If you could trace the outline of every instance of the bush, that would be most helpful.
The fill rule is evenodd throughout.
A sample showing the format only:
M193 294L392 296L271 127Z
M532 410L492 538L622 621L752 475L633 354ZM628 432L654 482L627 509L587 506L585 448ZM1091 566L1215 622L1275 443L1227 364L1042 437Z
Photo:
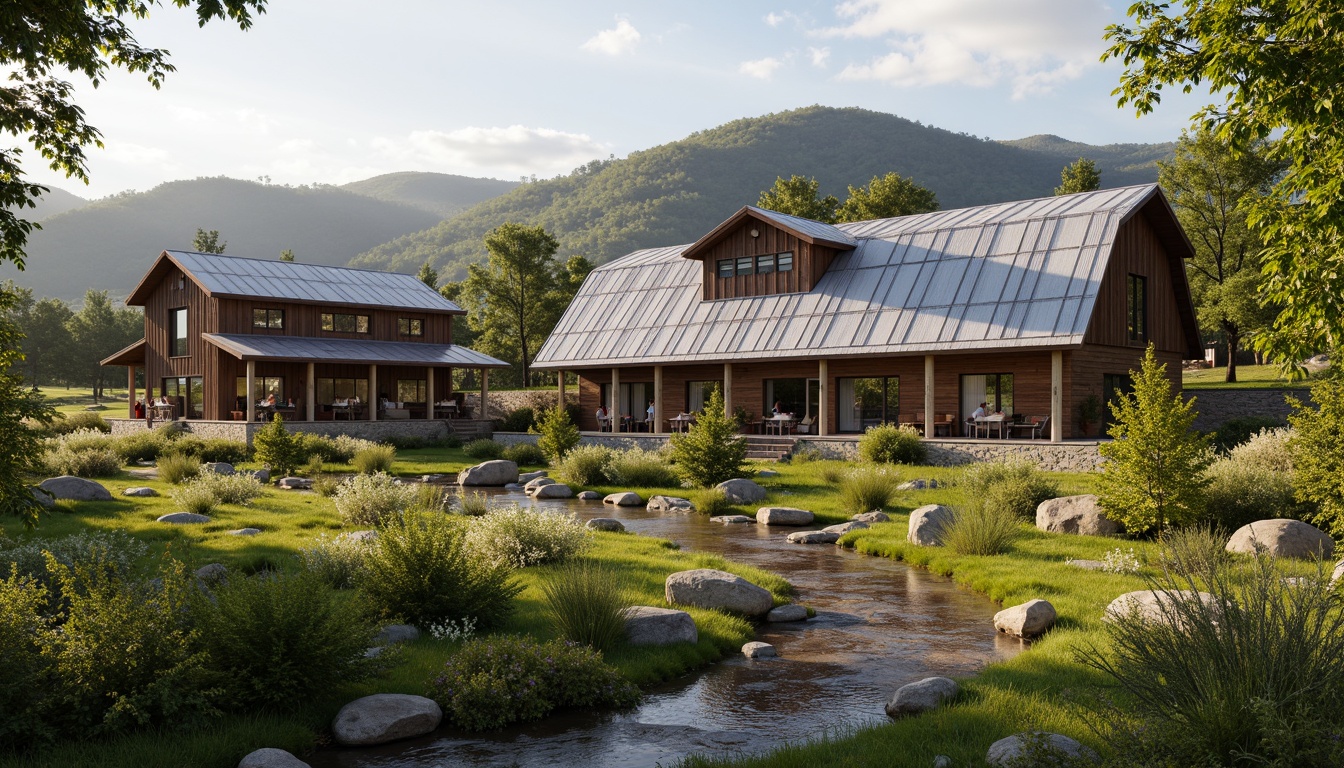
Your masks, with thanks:
M325 468L324 462L320 456L316 455L311 455L308 459L304 466L299 471L301 476L310 478L316 480L321 476Z
M161 457L156 463L158 478L163 481L176 485L197 477L201 471L202 465L198 458L188 454L169 453Z
M59 445L43 453L42 464L47 472L57 475L71 475L86 478L115 476L121 471L122 463L120 455L109 447L85 447L76 449L65 445Z
M94 412L81 412L70 414L58 414L47 427L48 434L59 436L77 431L92 430L107 434L111 432L111 428L100 413Z
M679 475L698 487L710 487L724 481L742 476L747 448L745 439L739 435L736 421L725 415L722 394L716 389L705 404L704 410L686 433L673 435L670 439L672 460Z
M253 476L246 474L234 474L228 475L211 472L203 472L190 483L209 491L218 503L225 504L249 505L251 501L263 494L263 487Z
M446 665L443 672L431 685L430 696L440 703L449 719L460 728L476 731L498 728L514 722L537 720L556 709L584 707L631 707L639 702L639 690L602 662L600 654L590 649L557 640L543 643L520 636L497 636L468 640Z
M378 525L403 513L414 503L415 489L381 472L370 475L357 475L341 484L333 495L335 508L347 525Z
M809 445L795 445L793 451L783 459L789 463L798 464L824 461L825 455L818 447Z
M1052 481L1029 460L1009 460L973 464L961 471L958 482L963 488L966 496L974 504L997 507L1016 517L1034 519L1035 512L1040 503L1058 496L1060 492L1057 484Z
M365 541L347 536L332 537L323 533L310 547L301 548L298 555L304 569L334 588L345 589L354 587L358 581L359 573L363 566L365 557L371 545Z
M1249 440L1232 448L1229 455L1232 459L1241 464L1279 473L1292 473L1294 469L1292 450L1292 440L1295 432L1290 428L1263 430L1251 436Z
M485 493L477 492L464 492L459 496L458 501L457 510L460 514L468 516L481 516L486 514L490 510L489 498Z
M201 439L189 436L180 438L168 444L163 453L169 455L187 455L192 456L203 462L222 462L236 464L250 460L251 450L245 442L218 438Z
M480 461L499 459L505 447L501 444L489 439L482 438L466 443L462 450L469 457Z
M892 464L921 464L927 459L927 449L918 431L912 427L901 427L891 424L880 424L868 428L860 439L858 449L860 457L863 461Z
M302 448L303 443L288 432L280 415L276 414L271 422L256 432L253 438L255 460L270 466L275 473L281 476L292 474L293 470L307 460Z
M724 491L718 488L711 488L692 493L691 498L697 512L711 517L736 514L740 511L729 499Z
M390 445L399 451L404 450L411 450L422 449L428 447L429 441L422 437L414 435L396 435L384 438L384 443Z
M31 578L10 572L0 579L0 713L0 748L24 747L50 741L58 734L57 726L50 719L57 706L56 673L52 659L43 655L43 639L52 635L51 621L42 613L48 601L47 589Z
M1247 442L1254 435L1264 430L1272 430L1288 426L1283 419L1264 416L1245 416L1227 420L1216 429L1213 435L1212 444L1218 451L1226 453L1238 446Z
M512 461L521 466L546 466L547 458L545 454L538 446L527 443L520 443L507 447L502 453L502 458Z
M538 446L546 457L553 462L561 461L579 443L581 438L578 428L574 423L567 409L556 407L542 412L535 429L539 435Z
M623 451L614 451L608 460L604 473L612 484L644 488L678 487L679 480L663 453L635 448Z
M558 476L568 484L581 487L588 487L607 483L609 479L606 474L606 469L613 453L612 449L598 445L581 445L574 447L554 464Z
M123 464L155 460L167 450L171 444L170 439L163 432L155 430L127 434L117 439L112 443L113 449L117 451L123 460Z
M1290 517L1300 519L1310 516L1311 508L1306 505L1300 505L1295 499L1291 474L1269 470L1228 457L1213 460L1205 473L1208 483L1206 490L1206 518L1218 527L1231 531L1258 520Z
M441 443L444 448L451 449L457 449L463 447L463 441L461 436L451 433L444 437Z
M387 473L391 472L396 456L396 449L389 445L375 445L361 450L355 453L350 462L357 472L362 474Z
M509 432L527 432L534 426L536 419L534 410L529 407L521 407L507 413L499 422L498 430Z
M624 637L625 612L631 603L627 599L628 579L623 572L588 560L582 560L560 566L540 584L547 614L561 638L588 646L599 651L609 650Z
M952 522L943 534L942 544L960 555L996 555L1005 551L1013 541L1022 535L1018 516L1003 506L988 504L978 504L957 509Z
M106 572L109 577L121 580L129 579L135 571L137 562L148 553L147 544L122 531L107 531L86 531L58 538L36 538L17 545L11 542L0 548L0 567L7 576L11 564L20 576L32 578L45 587L53 587L54 581L49 565L53 563L70 568L97 567Z
M583 525L572 515L534 511L515 505L492 509L484 515L472 519L467 534L467 544L473 552L489 561L517 568L563 561L581 553L589 545L589 537Z
M898 475L894 472L882 467L859 467L847 474L840 482L840 502L843 510L856 514L885 509L895 496L900 481Z
M512 577L513 571L507 564L488 561L475 555L467 546L464 520L451 516L411 511L388 519L379 529L379 536L366 554L365 567L360 572L359 585L387 612L422 627L446 621L472 620L475 626L485 629L500 625L513 609L513 598L522 590Z
M171 497L183 511L201 515L209 515L219 503L212 489L206 487L193 482L188 482L171 492Z
M325 694L348 682L364 678L374 671L373 660L364 657L377 631L371 610L364 600L337 595L313 573L272 573L250 577L236 576L215 587L209 596L198 593L194 608L213 671L221 675L225 700L232 708L250 711L253 707L288 708Z
M1293 398L1287 398L1294 410L1289 419L1294 431L1290 444L1295 475L1294 481L1297 499L1317 505L1311 522L1337 536L1344 535L1344 376L1336 372L1312 384L1311 399L1317 404L1314 408Z

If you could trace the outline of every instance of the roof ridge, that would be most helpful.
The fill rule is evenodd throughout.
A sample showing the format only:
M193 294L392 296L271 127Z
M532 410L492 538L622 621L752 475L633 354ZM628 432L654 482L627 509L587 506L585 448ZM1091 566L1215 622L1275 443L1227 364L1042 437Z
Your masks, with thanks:
M332 265L309 262L286 261L256 257L229 255L179 249L165 249L167 253L183 254L197 256L280 265L289 265L358 272L405 277L409 277L420 282L414 275L393 271ZM426 288L430 287L421 282Z

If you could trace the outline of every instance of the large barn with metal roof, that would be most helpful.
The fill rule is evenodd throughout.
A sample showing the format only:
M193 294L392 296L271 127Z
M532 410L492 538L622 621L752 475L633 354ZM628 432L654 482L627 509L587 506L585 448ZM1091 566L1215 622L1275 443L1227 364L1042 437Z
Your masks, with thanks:
M712 388L724 393L727 409L758 423L778 405L803 430L822 435L857 433L879 422L913 422L935 434L968 435L965 419L982 402L1022 424L1044 423L1041 436L1059 440L1080 436L1079 411L1090 397L1105 401L1116 388L1124 388L1150 342L1178 384L1180 360L1203 355L1183 262L1194 253L1161 189L1146 185L832 226L747 206L693 244L637 251L592 272L535 359L535 368L577 372L585 429L597 429L597 405L660 433L677 426L674 417L700 409Z

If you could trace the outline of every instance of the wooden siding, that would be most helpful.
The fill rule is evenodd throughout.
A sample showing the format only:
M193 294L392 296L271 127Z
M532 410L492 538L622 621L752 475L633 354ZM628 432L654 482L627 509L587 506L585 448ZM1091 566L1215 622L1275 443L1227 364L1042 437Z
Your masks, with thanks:
M1143 215L1135 215L1121 227L1100 287L1092 319L1084 338L1084 343L1110 346L1146 348L1147 341L1130 341L1128 337L1128 322L1127 277L1132 274L1146 279L1148 337L1160 352L1172 352L1184 356L1188 354L1187 336L1178 298L1178 281L1184 289L1184 265L1179 258L1169 256L1154 229Z
M702 260L703 299L709 300L811 291L838 253L831 247L810 244L786 231L758 220L750 219L725 234L723 238L697 257ZM720 278L717 274L718 260L747 256L775 254L785 252L794 253L794 265L791 271ZM760 235L754 238L749 235L751 229L756 229Z
M418 312L413 310L392 310L356 305L320 305L252 299L217 299L212 301L218 305L219 333L365 339L372 340L418 342L441 344L451 343L452 314ZM320 314L335 313L368 315L370 319L368 334L321 331ZM252 325L252 313L254 309L279 309L284 311L284 329L257 328ZM424 325L424 335L419 337L398 335L398 322L400 318L421 319Z
M151 293L144 307L145 337L145 382L147 391L152 395L161 394L162 380L166 378L187 377L205 377L208 381L214 372L215 348L201 338L200 334L214 331L218 320L213 305L195 283L174 267ZM169 356L170 342L170 318L172 310L187 307L187 356ZM209 399L207 395L206 412L209 419Z

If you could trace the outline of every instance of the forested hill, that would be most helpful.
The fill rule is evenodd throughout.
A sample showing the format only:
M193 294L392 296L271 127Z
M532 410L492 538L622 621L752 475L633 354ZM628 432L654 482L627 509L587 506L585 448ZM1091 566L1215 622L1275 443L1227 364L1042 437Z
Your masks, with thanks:
M75 210L88 204L89 201L65 190L55 187L48 187L46 192L38 199L35 208L25 208L18 212L21 217L30 221L41 221L71 210Z
M468 264L483 258L483 234L506 221L542 225L561 241L561 256L578 253L601 264L638 248L692 242L745 204L753 204L778 176L801 174L819 179L822 193L844 198L848 185L865 185L871 178L894 170L935 191L943 208L948 208L1050 195L1059 182L1061 169L1081 155L1095 159L1106 187L1156 181L1155 159L1170 155L1171 145L1135 145L1132 152L1037 138L1008 143L985 140L924 125L897 116L858 109L810 108L740 120L616 160L592 163L565 177L525 184L425 230L399 238L360 255L354 265L410 272L428 259L435 263L444 279L459 279Z
M490 198L503 194L519 186L519 182L427 172L396 172L342 185L341 189L376 199L407 205L436 214L440 218L447 218Z

